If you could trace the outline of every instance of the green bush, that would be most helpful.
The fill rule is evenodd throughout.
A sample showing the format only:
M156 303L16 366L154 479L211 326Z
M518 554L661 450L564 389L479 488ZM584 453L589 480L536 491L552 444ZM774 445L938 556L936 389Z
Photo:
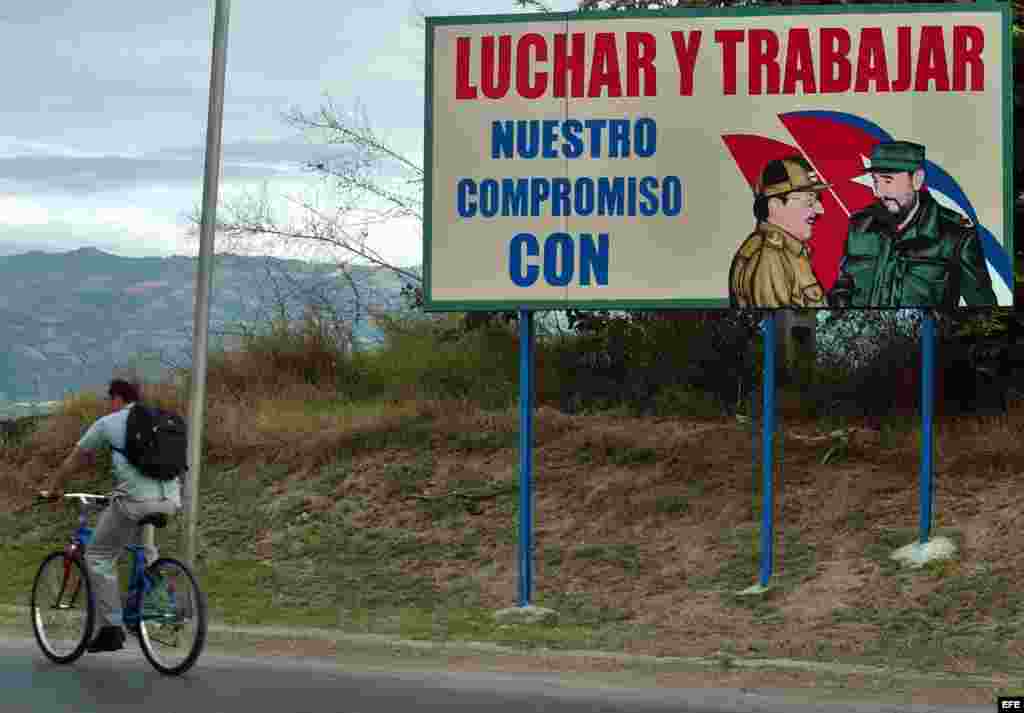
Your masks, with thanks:
M500 409L508 406L517 396L518 374L518 342L510 328L495 325L469 333L462 333L453 324L454 320L389 319L381 321L386 341L381 349L357 354L353 359L358 381L349 386L352 397L359 398L386 396L399 398L412 397L473 400L486 408Z
M642 312L626 318L607 320L599 331L561 336L542 347L543 359L553 373L538 382L545 396L567 413L624 408L628 412L638 415L657 414L659 392L689 386L692 390L715 392L721 403L712 410L718 413L726 402L725 396L728 391L736 392L735 364L716 353L711 333L695 320L653 319Z
M712 418L722 414L722 403L715 395L686 386L674 386L660 390L655 399L655 415L662 417L701 418Z

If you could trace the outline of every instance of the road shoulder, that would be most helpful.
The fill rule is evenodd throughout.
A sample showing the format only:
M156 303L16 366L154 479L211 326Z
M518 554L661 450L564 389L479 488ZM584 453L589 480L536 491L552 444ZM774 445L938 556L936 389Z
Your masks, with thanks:
M970 675L941 672L925 673L871 666L786 659L763 659L728 656L704 657L654 657L592 651L522 650L488 643L405 640L387 636L305 628L229 626L213 623L209 632L207 650L212 653L258 658L281 657L329 662L345 670L372 672L466 672L549 675L564 687L708 689L734 689L752 696L763 696L796 704L861 703L901 705L992 706L998 693L1019 684L1021 677L1010 674ZM32 634L26 619L17 616L23 608L7 607L0 609L0 639L31 640Z

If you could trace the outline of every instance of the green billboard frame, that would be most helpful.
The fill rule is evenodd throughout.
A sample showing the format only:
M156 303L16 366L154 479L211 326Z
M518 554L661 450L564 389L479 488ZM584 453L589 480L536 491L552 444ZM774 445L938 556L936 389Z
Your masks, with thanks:
M640 18L799 16L806 15L958 13L998 13L1002 19L1002 79L1008 90L1003 93L1003 185L1004 207L1003 246L1008 252L1011 265L1010 288L1013 293L1014 229L1013 161L1013 59L1012 8L1009 3L981 2L974 4L826 5L783 7L673 8L669 9L449 16L426 17L424 151L423 294L425 312L445 312L588 309L593 310L699 310L732 308L728 298L708 299L634 300L524 300L481 301L435 300L432 294L432 270L433 130L433 83L434 29L443 26L536 22L570 22ZM858 310L897 310L911 307L849 307Z

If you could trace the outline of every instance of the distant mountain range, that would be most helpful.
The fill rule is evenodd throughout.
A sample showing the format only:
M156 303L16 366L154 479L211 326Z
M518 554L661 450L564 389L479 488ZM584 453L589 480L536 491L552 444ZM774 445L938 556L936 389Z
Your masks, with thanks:
M181 256L133 258L113 255L91 247L61 253L34 251L0 257L0 388L0 411L15 401L48 401L61 398L67 393L106 383L115 367L135 366L148 380L165 374L165 361L184 367L190 365L198 258ZM224 254L216 256L210 305L210 346L231 348L240 342L237 337L220 332L238 332L235 324L265 325L280 303L292 319L300 318L309 301L321 303L350 319L358 312L360 320L355 339L366 344L379 335L366 317L366 307L402 310L401 281L390 271L365 267L353 268L350 273L359 291L333 266L294 260Z

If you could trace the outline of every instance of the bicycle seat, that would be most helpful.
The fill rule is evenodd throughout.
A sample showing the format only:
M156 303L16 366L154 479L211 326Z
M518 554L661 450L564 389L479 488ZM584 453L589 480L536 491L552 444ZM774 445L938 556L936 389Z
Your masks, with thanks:
M168 522L168 518L166 514L162 513L154 513L142 518L138 523L139 527L149 524L151 524L156 528L162 528L166 526Z

